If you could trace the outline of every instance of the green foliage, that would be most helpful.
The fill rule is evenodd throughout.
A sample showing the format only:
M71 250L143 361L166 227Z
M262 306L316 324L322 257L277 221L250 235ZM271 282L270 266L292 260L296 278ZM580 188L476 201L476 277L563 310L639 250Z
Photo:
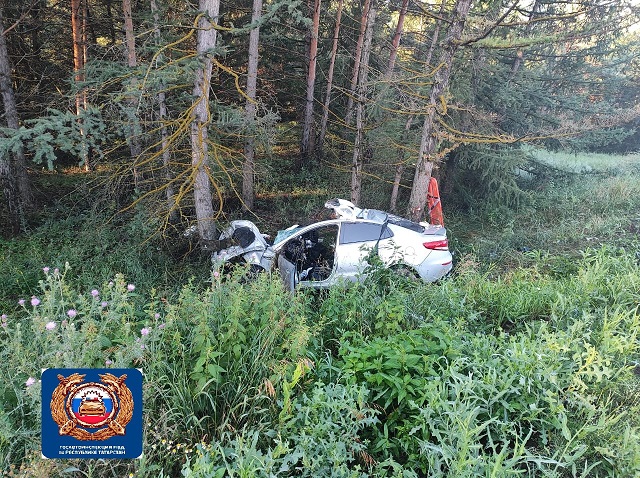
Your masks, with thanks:
M280 386L304 359L309 333L301 303L292 299L279 283L264 275L247 284L234 276L223 282L216 271L210 287L203 291L191 285L184 287L176 302L165 305L166 317L165 340L154 344L152 350L153 360L149 362L150 376L155 392L149 406L160 411L156 416L161 417L150 430L158 442L168 436L181 437L180 442L190 448L205 437L219 437L224 430L252 429L258 431L269 425L277 414L273 406L274 389ZM165 461L165 456L157 455L161 463Z
M0 432L0 443L5 469L12 463L20 463L38 447L36 432L39 428L39 387L37 381L41 368L54 367L142 367L145 373L145 409L148 413L145 425L147 471L152 474L160 469L172 470L177 458L162 452L167 448L184 453L206 436L217 436L223 429L250 426L261 428L272 415L272 392L304 356L308 333L300 303L292 299L279 283L265 276L247 285L232 278L223 283L215 275L211 287L201 293L191 286L186 286L174 304L158 298L153 290L143 292L146 298L140 302L140 288L118 276L100 287L80 293L65 281L71 270L47 269L40 283L41 293L25 301L20 311L3 315L0 337L2 366L0 380ZM166 437L181 437L178 441Z
M208 271L198 271L194 266L204 267L192 261L176 261L164 247L165 243L151 237L156 231L157 222L149 218L147 214L139 210L132 215L112 218L108 211L86 211L61 218L56 216L58 210L69 206L57 202L43 213L44 221L26 239L0 240L0 274L3 278L3 285L0 289L0 308L5 311L15 309L19 297L28 297L38 292L41 273L43 267L64 269L66 261L73 271L66 276L66 281L82 290L90 290L113 277L113 271L119 271L140 288L148 290L154 288L163 296L177 294L174 284L194 275L203 280L208 276ZM90 199L74 195L73 200L87 201Z
M519 205L523 198L521 189L517 183L518 171L527 163L527 153L520 148L508 146L480 145L472 145L461 148L454 153L455 157L450 167L455 185L456 190L460 190L459 197L479 203L481 209L491 207L499 204L514 209Z
M404 275L402 268L384 266L377 254L371 253L367 259L367 265L364 270L364 281L352 284L345 288L335 288L320 293L317 299L320 318L319 324L320 334L326 342L342 337L344 333L354 331L363 336L385 336L403 331L420 323L420 318L408 310L411 297L410 291L415 288L416 282L415 277Z
M490 473L504 477L527 470L529 474L574 472L599 473L608 476L616 470L632 474L638 473L638 451L625 437L624 453L613 453L615 448L597 445L623 422L638 434L637 399L628 396L629 378L638 387L628 368L640 352L635 336L638 320L636 295L628 296L627 290L637 290L637 267L631 259L627 265L617 257L598 250L585 258L576 276L551 279L535 269L514 274L508 288L488 277L467 271L445 288L423 289L416 304L437 302L437 313L426 311L433 322L416 329L384 338L355 340L348 334L340 352L342 371L359 383L366 383L375 402L384 410L378 432L371 437L374 458L384 460L389 454L401 462L421 470L427 476L484 476ZM496 333L496 323L485 322L487 317L500 317L501 310L512 310L521 320L509 333ZM593 263L611 263L605 274L591 268ZM612 279L617 293L602 297ZM586 277L593 278L590 289L579 292ZM454 327L437 317L456 317ZM541 284L548 292L535 299ZM535 317L546 308L545 317ZM473 319L462 323L464 315Z
M316 383L308 394L304 394L295 401L295 405L277 429L268 430L265 434L249 431L233 436L225 435L222 442L215 446L199 447L195 458L187 462L182 469L183 476L190 477L254 476L261 477L275 476L328 477L360 477L369 476L363 471L369 463L365 443L360 436L363 430L375 424L377 412L366 404L368 392L364 386ZM267 448L262 443L269 437Z
M541 200L524 205L536 214L522 215L504 207L506 217L482 216L482 226L451 242L478 254L457 254L453 275L435 284L422 284L381 266L372 255L365 282L342 290L285 292L277 276L261 275L247 284L240 269L226 276L216 272L186 284L156 249L139 240L154 227L140 212L121 222L103 227L100 217L72 218L45 226L28 239L1 243L8 278L0 308L0 454L4 473L14 464L23 476L64 476L70 472L96 476L295 476L449 477L512 476L637 476L640 472L640 341L638 243L631 231L619 235L605 229L617 221L629 228L636 214L635 186L624 173L610 178L587 179L536 193ZM40 401L39 369L52 366L140 366L145 372L144 459L129 463L57 462L39 458ZM553 245L568 228L586 224L561 244ZM500 257L492 263L482 261L488 243ZM555 215L559 221L542 232L534 226ZM518 241L550 247L515 251ZM576 237L587 232L599 235L605 244ZM580 251L570 246L577 241L598 246ZM608 217L599 224L591 216L594 211ZM592 192L604 195L611 191L604 205ZM466 225L479 225L478 217L468 217ZM127 274L107 274L119 268Z
M0 136L0 154L5 155L16 152L20 150L32 156L32 160L37 164L46 163L49 170L53 170L55 161L59 153L65 153L78 158L83 158L91 149L94 154L103 155L102 145L108 141L105 124L98 108L86 108L79 117L67 111L49 110L48 115L36 119L24 121L24 125L17 130L2 128ZM80 161L79 165L84 164Z
M40 283L41 292L29 299L21 300L21 310L3 316L3 325L0 331L0 359L4 365L0 370L0 400L1 420L0 455L5 457L2 466L6 468L12 463L18 463L37 448L38 442L34 440L35 433L40 427L40 388L37 379L43 369L53 367L103 367L107 366L130 367L139 365L143 359L148 338L141 331L145 322L139 317L135 308L135 285L126 283L122 275L94 290L78 292L67 285L65 278L70 272L66 269L47 269Z
M353 336L346 333L339 355L341 361L340 368L354 383L365 383L372 393L372 400L386 413L373 451L388 453L392 456L398 457L402 449L402 437L414 418L409 411L415 406L422 406L428 403L430 383L446 369L447 363L460 353L455 336L444 324L431 324L418 329L365 341L358 335Z
M279 428L276 440L278 452L288 455L282 459L281 471L288 472L297 476L329 476L334 477L343 476L356 477L363 476L362 469L357 463L367 464L367 442L362 439L361 434L362 430L375 424L377 412L367 404L368 392L364 385L318 384L312 388L309 395L305 394L297 400L291 418Z
M511 209L502 204L479 202L472 197L464 200L469 208L457 209L458 201L450 203L445 196L446 222L450 237L450 244L459 255L472 254L488 267L496 266L508 269L538 261L527 253L550 256L543 261L559 263L564 260L566 266L580 257L580 251L606 246L623 247L629 251L638 250L638 216L636 212L640 206L640 192L636 172L638 161L635 156L569 155L529 149L526 154L536 154L535 163L550 165L537 171L528 179L520 178L522 198L518 209Z

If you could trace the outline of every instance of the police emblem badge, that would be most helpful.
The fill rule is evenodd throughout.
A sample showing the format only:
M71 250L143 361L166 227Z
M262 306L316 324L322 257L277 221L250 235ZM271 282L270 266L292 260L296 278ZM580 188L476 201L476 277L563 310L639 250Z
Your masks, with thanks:
M43 405L42 442L43 456L51 458L134 458L142 454L141 416L142 394L141 390L142 380L141 371L134 369L47 369L42 374Z

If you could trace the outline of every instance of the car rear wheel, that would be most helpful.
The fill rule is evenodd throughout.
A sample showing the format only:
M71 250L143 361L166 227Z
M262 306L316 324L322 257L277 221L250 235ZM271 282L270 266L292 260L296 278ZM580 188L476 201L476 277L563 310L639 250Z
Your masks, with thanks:
M392 267L392 271L398 275L410 281L418 281L420 278L417 272L411 267L405 264L400 264Z

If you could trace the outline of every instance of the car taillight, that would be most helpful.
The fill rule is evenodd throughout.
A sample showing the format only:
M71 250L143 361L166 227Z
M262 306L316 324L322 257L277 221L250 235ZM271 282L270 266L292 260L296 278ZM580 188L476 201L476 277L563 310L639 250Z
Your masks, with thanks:
M423 243L423 246L428 249L433 250L448 250L448 242L447 238L442 240L431 241Z

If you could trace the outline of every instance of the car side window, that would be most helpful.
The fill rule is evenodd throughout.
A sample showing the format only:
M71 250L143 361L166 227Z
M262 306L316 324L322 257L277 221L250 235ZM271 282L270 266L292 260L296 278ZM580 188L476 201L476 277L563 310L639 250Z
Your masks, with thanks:
M376 241L393 237L392 231L385 225L384 231L382 231L382 224L374 223L342 223L340 233L340 244L348 244L362 242Z

